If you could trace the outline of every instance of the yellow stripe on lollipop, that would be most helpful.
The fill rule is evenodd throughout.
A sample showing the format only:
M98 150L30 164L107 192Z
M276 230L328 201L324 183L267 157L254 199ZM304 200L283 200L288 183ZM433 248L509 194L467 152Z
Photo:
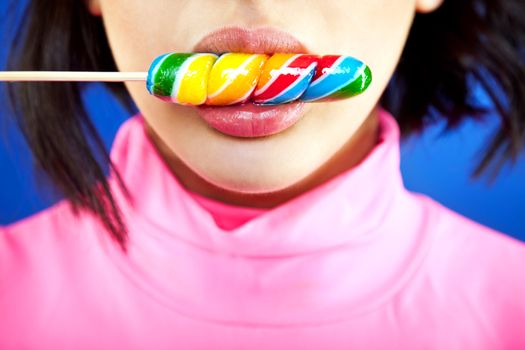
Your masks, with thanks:
M276 53L271 56L266 63L262 71L261 75L259 79L258 86L260 87L260 91L257 91L257 93L261 93L267 89L269 85L279 77L282 73L280 70L281 68L286 66L289 61L293 61L299 55L295 54L286 54Z
M177 88L176 99L179 104L188 105L200 105L206 102L208 82L210 72L213 65L217 59L217 56L213 54L197 54L191 58L187 65L185 61L185 72L181 72L181 78Z
M242 102L249 98L256 86L263 66L268 58L266 54L225 53L215 63L212 68L209 76L208 87L208 98L206 104L211 105L228 105Z

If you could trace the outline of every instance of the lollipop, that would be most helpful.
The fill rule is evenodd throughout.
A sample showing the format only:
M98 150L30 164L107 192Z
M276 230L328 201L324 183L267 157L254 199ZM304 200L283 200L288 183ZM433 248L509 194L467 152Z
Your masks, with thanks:
M323 102L349 98L365 91L371 83L372 75L370 68L363 62L351 56L335 55L316 56L318 55L277 53L272 55L240 53L225 53L221 55L210 53L169 53L157 57L152 63L147 73L143 72L0 72L0 80L15 81L135 81L146 80L146 88L150 94L163 100L176 104L197 106L201 105L218 106L234 105L249 102L262 105L286 104L294 101Z
M196 104L186 101L181 102L176 95L181 93L178 83L183 76L191 73L174 66L171 62L190 59L203 54L191 54L174 53L158 57L153 63L148 74L148 91L155 96L176 103L200 105L232 105L250 101L256 104L268 105L288 103L297 100L310 102L319 101L328 101L348 98L363 92L369 86L372 77L370 68L363 62L350 56L332 55L320 56L301 54L275 54L271 56L256 54L226 53L219 57L211 67L206 66L209 72L200 74L199 84L188 86L187 95L195 94L201 97L207 92L207 99L200 98Z

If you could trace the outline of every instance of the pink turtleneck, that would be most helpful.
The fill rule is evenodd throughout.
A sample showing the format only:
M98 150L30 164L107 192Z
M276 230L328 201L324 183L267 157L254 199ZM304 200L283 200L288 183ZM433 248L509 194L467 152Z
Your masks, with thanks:
M95 216L84 211L76 218L65 200L39 213L0 229L0 349L417 349L525 349L525 244L452 212L426 196L409 192L403 186L399 165L399 130L394 118L381 109L379 143L360 164L304 194L272 209L252 209L226 205L187 191L170 172L145 134L143 118L138 114L121 125L110 155L134 198L133 204L126 202L111 174L111 183L130 230L129 252L126 256L110 239Z

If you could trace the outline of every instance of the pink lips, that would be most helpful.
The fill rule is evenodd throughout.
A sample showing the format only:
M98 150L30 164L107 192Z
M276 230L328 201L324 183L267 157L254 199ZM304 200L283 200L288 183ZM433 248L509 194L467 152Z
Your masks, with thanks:
M211 52L216 53L233 52L256 53L260 54L287 53L308 53L307 48L297 39L288 33L271 28L260 28L251 30L240 27L225 27L208 34L197 43L194 48L194 52Z
M242 105L218 107L203 106L195 107L200 116L212 127L225 134L238 137L255 137L268 136L283 131L297 122L304 114L304 102L293 102L288 104L271 106L260 106L248 103ZM193 50L195 52L210 52L214 53L235 52L267 54L279 53L309 53L306 47L297 39L285 32L270 28L260 28L251 30L239 27L227 27L209 33L196 44Z
M233 136L244 137L255 137L266 136L280 132L294 124L298 121L303 114L304 107L304 103L291 103L283 105L267 106L258 106L251 103L239 106L212 107L208 106L203 106L197 107L200 115L209 125L222 132Z

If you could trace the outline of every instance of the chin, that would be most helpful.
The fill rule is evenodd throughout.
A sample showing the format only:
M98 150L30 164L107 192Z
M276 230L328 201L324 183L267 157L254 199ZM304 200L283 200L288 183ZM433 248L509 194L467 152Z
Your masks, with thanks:
M286 189L292 186L296 183L301 180L302 176L299 175L295 176L289 172L272 173L272 174L267 173L267 170L263 170L259 172L260 175L255 175L258 171L248 171L248 175L240 170L234 173L230 172L226 174L211 176L210 175L200 176L209 183L217 187L230 192L249 194L260 194L278 192Z

